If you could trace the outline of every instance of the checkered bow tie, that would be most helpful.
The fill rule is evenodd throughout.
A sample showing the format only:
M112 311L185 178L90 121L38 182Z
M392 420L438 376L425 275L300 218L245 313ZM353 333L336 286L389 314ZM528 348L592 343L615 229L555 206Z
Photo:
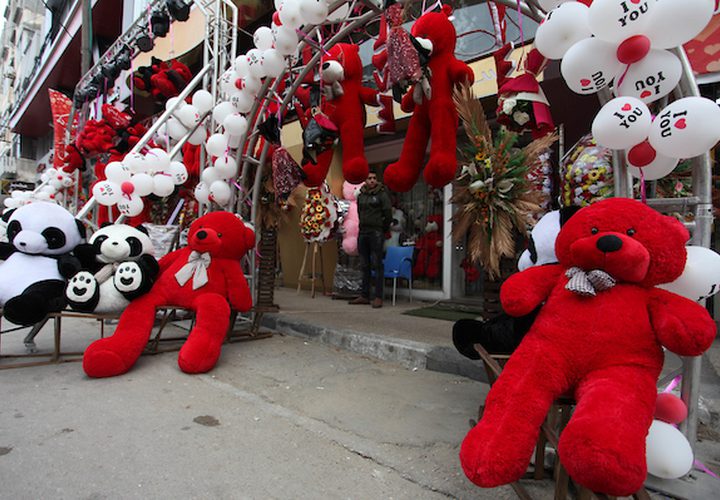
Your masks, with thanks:
M600 270L593 270L586 272L578 267L573 267L568 269L565 273L569 280L565 287L568 290L582 296L596 296L597 292L609 289L616 285L616 281L611 275L604 271Z

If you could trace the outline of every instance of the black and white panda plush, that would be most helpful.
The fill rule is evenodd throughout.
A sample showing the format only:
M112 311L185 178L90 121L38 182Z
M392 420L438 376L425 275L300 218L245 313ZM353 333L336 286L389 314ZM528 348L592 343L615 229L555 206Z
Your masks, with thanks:
M134 299L146 293L150 290L159 271L158 263L154 256L154 249L146 229L141 226L136 228L125 224L107 224L94 233L85 245L81 245L76 251L83 264L83 270L74 275L68 282L65 295L71 308L78 311L104 314L119 313Z
M453 325L453 342L458 352L471 359L480 359L473 345L480 344L490 353L497 354L509 354L513 352L532 325L539 311L540 306L526 315L519 317L512 317L504 313L485 321L480 321L472 319L460 319ZM531 232L528 247L521 255L518 262L519 272L531 267L557 263L557 258L555 254L555 241L563 225L581 207L566 207L559 210L548 212L536 223Z
M85 240L85 228L72 214L62 207L53 203L37 201L3 214L3 218L7 221L6 233L8 242L0 244L0 277L0 303L5 318L18 325L29 325L39 322L50 312L62 310L66 306L64 294L66 279L75 274L81 267L80 261L70 253Z

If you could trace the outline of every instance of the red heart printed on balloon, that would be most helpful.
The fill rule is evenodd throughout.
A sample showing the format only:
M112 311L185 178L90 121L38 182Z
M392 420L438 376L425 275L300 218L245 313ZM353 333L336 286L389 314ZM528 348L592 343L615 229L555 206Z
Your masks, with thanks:
M646 98L652 95L651 91L645 90L640 94L640 98Z
M632 3L637 4L641 2L641 0L631 0Z
M679 129L685 129L687 125L684 117L676 122L674 126Z
M620 109L623 111L630 111L632 108L632 106L628 103L627 103Z
M585 87L591 84L591 80L587 79L582 79L580 82L583 87Z

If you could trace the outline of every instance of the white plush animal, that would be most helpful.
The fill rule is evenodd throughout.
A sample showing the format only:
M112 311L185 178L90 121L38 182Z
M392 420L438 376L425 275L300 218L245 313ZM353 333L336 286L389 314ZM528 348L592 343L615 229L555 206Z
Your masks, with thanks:
M392 214L392 221L390 227L390 237L384 241L384 248L401 246L401 234L404 230L406 219L405 214L400 208L394 208Z
M0 273L0 305L6 318L15 324L28 325L39 322L50 312L62 310L65 306L64 291L66 279L80 269L80 262L70 253L85 239L85 227L64 208L54 203L38 201L21 207L2 215L7 221L6 232L8 243L0 243Z
M107 224L93 234L86 245L81 246L76 251L83 264L83 270L74 275L68 282L65 294L71 308L84 312L92 312L104 314L121 312L133 299L149 291L159 271L159 266L154 256L154 248L145 228L141 226L137 227L121 224Z

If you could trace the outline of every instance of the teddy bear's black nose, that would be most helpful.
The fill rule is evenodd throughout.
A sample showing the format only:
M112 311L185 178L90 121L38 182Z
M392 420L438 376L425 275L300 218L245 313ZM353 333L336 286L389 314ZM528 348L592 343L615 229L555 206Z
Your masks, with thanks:
M597 248L603 252L606 253L617 251L621 248L623 244L622 240L618 237L613 235L605 235L598 239L596 243Z
M207 236L207 232L203 230L199 231L198 231L196 235L198 239L202 240L206 238Z

